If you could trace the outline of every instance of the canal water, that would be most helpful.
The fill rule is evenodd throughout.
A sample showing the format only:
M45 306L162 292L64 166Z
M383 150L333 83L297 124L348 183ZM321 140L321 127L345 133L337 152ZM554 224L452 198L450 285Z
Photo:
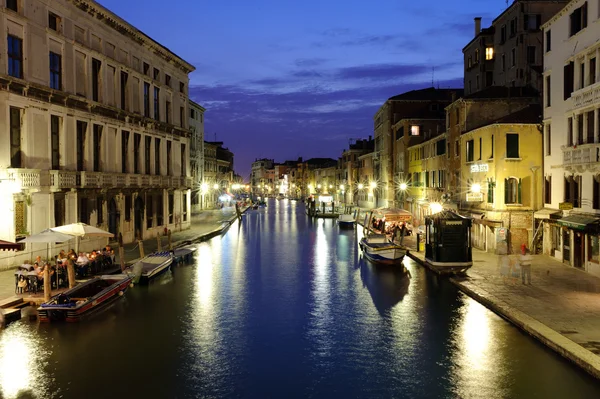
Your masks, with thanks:
M266 209L248 211L242 222L233 224L225 235L200 244L193 264L176 267L172 273L147 287L137 286L129 290L124 299L97 317L79 324L47 325L21 320L0 333L0 397L7 398L465 398L600 398L600 383L550 351L459 291L450 283L433 275L407 258L404 262L410 272L410 279L395 271L377 269L362 259L357 243L362 232L338 230L334 220L312 220L305 217L303 204L287 200L271 201Z

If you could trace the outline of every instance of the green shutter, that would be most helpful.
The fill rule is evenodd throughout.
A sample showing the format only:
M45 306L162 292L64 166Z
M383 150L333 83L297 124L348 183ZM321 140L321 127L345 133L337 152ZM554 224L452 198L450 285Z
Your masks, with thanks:
M493 203L493 190L492 183L488 181L488 189L487 202L489 203Z
M523 179L519 178L518 185L517 198L517 202L518 204L522 204L522 189L521 191L522 185L522 180Z
M509 191L508 183L508 179L505 178L504 181L504 190L505 188L504 203L506 204L508 203Z

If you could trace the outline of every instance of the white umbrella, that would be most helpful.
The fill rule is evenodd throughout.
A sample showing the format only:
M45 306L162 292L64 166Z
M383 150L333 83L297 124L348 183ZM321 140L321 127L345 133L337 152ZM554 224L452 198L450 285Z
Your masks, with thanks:
M113 237L114 235L112 233L84 223L74 223L70 224L51 228L53 231L77 237L76 244L76 252L79 253L79 237Z
M47 257L49 257L49 243L60 243L71 240L73 236L54 231L50 229L47 229L37 234L31 235L19 241L19 243L25 242L26 243L47 243Z

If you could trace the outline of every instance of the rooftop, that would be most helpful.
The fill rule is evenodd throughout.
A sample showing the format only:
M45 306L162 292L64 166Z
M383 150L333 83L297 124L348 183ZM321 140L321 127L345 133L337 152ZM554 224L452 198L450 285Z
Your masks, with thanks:
M387 100L398 101L427 101L436 100L440 101L447 100L452 100L453 93L454 94L459 97L463 95L463 89L459 88L447 89L437 89L434 87L430 87L424 89L414 90L391 97Z

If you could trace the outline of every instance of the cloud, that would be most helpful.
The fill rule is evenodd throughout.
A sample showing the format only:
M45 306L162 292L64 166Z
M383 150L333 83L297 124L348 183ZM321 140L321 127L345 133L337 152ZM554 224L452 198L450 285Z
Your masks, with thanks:
M398 35L372 35L370 36L364 36L356 38L351 40L344 41L340 44L343 46L354 46L377 45L385 45L390 43L398 39Z
M294 63L296 67L303 68L307 68L316 67L321 65L325 63L327 60L322 58L308 58L306 59L296 59Z

